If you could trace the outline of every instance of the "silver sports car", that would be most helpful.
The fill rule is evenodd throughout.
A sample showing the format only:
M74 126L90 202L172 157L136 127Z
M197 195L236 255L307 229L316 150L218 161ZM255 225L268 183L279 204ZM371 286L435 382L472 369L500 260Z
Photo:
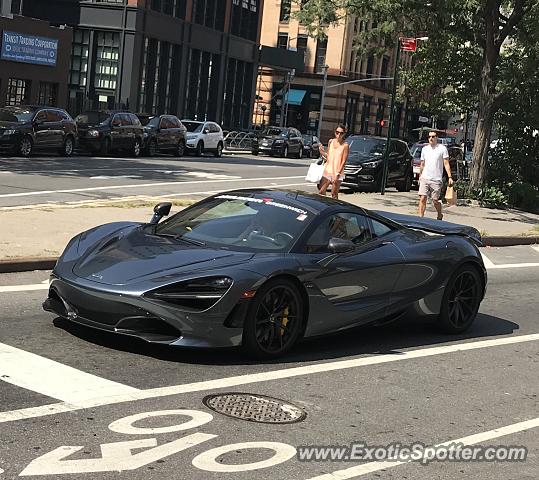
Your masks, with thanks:
M363 324L395 319L407 312L433 317L440 328L449 333L463 332L472 325L485 292L487 276L478 247L481 238L474 228L433 220L366 210L348 203L306 193L273 190L245 189L214 195L162 221L170 212L170 203L156 205L150 223L121 222L102 225L80 234L71 240L53 270L48 296L43 308L63 318L91 327L139 338L149 342L194 347L243 346L249 354L259 357L276 357L288 351L300 338L326 334Z

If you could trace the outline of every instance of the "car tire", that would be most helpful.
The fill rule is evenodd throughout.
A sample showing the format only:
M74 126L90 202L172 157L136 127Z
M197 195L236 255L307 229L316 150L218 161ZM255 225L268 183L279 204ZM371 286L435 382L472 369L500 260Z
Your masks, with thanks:
M60 150L60 155L64 156L65 157L71 157L73 153L74 149L74 142L73 137L69 136L67 136L64 141L62 148Z
M135 139L133 147L132 152L134 158L138 158L140 156L141 150L141 142L139 138Z
M178 157L182 157L185 155L185 151L186 147L185 146L185 142L182 140L181 139L178 143L176 151L176 156Z
M111 147L111 142L109 138L105 137L102 142L101 147L99 153L102 155L107 155L110 153Z
M244 350L249 356L259 359L269 359L281 356L291 349L303 333L304 313L305 309L301 294L295 284L287 279L275 279L268 282L261 287L250 302L243 329L242 345Z
M157 143L155 139L152 139L148 145L147 150L147 155L150 157L154 157L157 153L158 148Z
M282 151L282 155L280 155L284 158L288 158L289 153L288 146L285 146Z
M252 155L257 156L258 155L258 151L252 151L252 153L251 151Z
M301 145L300 147L297 154L296 158L298 159L302 159L303 155L303 148Z
M198 157L202 156L202 155L204 151L204 143L201 141L199 141L196 147L195 154Z
M223 146L221 142L219 142L217 148L214 153L214 156L218 158L222 157Z
M470 264L465 264L459 268L453 273L446 286L441 304L440 313L438 319L438 326L444 333L457 334L466 331L471 325L476 317L483 294L483 281L479 272L478 268Z
M400 192L408 192L411 190L413 179L412 180L412 176L409 172L404 179L405 180L401 180L397 181L395 185L397 190Z
M24 157L29 157L31 154L33 150L33 142L30 136L26 135L21 139L17 148L17 154L18 154Z

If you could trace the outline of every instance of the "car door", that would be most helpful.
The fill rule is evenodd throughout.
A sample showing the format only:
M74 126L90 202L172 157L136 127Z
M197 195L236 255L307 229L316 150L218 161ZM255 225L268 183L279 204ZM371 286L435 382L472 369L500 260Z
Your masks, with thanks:
M60 112L56 110L47 110L47 124L49 132L50 144L50 148L61 148L63 144L64 139L63 128L63 118Z
M34 132L34 143L36 148L47 148L51 146L50 129L49 130L48 117L47 110L43 109L43 110L38 111L34 118L33 122Z
M177 117L171 116L169 117L170 127L169 131L170 139L170 149L176 149L182 137L182 125L180 121Z
M297 154L300 148L300 140L298 136L298 131L293 128L291 128L290 127L288 136L289 152L292 153Z
M124 132L123 128L122 114L116 113L112 117L110 125L110 129L111 145L112 149L122 149L127 148L127 143Z
M171 141L170 138L170 131L169 126L170 126L167 116L162 116L160 120L156 136L159 150L165 150L170 148Z
M406 143L399 140L395 140L397 154L398 154L396 158L397 162L397 170L398 172L397 177L402 180L408 172L409 173L412 166L411 159L411 155L409 151L408 147Z
M220 129L218 125L214 123L210 123L210 127L211 131L213 149L216 149L218 145L221 140L221 133Z
M351 326L366 323L385 316L390 300L394 285L402 272L404 257L392 241L393 232L380 237L373 234L370 219L361 213L343 211L329 215L321 219L306 241L304 247L306 270L310 272L307 285L311 285L311 311L315 313L309 323L309 334L316 334L327 328L329 321L333 331ZM328 245L331 238L338 238L352 241L356 246L347 253L336 254L329 251Z
M129 113L121 113L122 125L122 134L124 138L126 147L123 147L131 151L133 149L135 140L135 135L134 122Z
M391 139L390 142L389 154L388 165L388 181L393 181L400 178L399 169L399 153L397 147L397 143L398 143L395 139Z

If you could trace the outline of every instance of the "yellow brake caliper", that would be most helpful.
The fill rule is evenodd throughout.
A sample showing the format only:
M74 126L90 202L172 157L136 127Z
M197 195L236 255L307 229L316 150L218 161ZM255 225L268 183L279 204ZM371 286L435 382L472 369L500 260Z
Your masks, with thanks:
M288 307L286 307L283 312L283 317L281 323L283 327L286 327L288 323L289 319L288 318L289 311ZM285 335L284 334L284 328L281 328L280 331L281 336Z

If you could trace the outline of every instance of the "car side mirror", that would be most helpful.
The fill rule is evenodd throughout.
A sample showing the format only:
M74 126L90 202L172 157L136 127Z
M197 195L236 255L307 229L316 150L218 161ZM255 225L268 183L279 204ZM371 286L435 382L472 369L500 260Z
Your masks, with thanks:
M330 239L328 246L329 251L333 253L346 253L351 251L355 249L356 245L350 240L338 238L335 237Z
M165 203L160 203L155 206L153 212L154 210L154 214L150 222L150 224L157 224L160 220L162 217L167 216L169 215L172 205L172 203L168 202L163 202Z

